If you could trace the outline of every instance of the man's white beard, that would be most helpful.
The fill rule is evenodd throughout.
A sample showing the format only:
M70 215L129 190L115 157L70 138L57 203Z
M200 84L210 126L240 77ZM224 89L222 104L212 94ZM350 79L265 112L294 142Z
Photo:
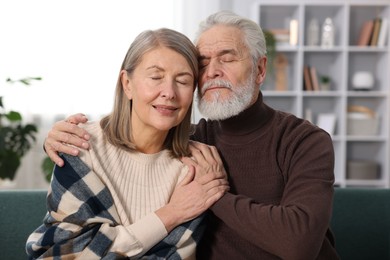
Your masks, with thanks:
M250 77L243 85L239 85L234 87L230 81L224 80L210 80L205 83L202 88L198 88L197 97L198 104L198 108L201 114L211 120L223 120L237 115L246 109L250 104L252 100L256 86L253 72ZM219 91L214 91L213 95L211 100L206 100L202 97L205 91L212 86L218 86L227 88L231 90L232 94L229 98L221 99ZM208 93L209 97L210 99L210 93Z

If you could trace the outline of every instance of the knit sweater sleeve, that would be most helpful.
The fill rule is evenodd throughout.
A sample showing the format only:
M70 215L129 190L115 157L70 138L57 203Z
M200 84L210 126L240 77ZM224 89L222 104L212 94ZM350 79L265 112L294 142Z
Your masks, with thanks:
M244 195L228 193L217 202L212 208L213 213L224 222L227 226L235 231L239 236L260 248L282 259L317 259L331 217L334 176L333 172L334 162L334 154L332 142L328 134L322 130L317 129L294 135L279 143L280 149L275 160L279 162L278 169L283 176L285 184L280 193L281 198L278 203L263 203ZM245 178L245 172L242 172L242 178ZM270 191L276 187L269 187Z
M55 167L53 178L47 198L48 213L43 224L28 238L27 247L28 254L33 258L58 257L78 257L82 259L101 259L105 257L123 258L143 254L165 237L167 233L159 218L153 213L146 216L135 224L127 226L121 225L111 196L107 188L93 171L77 157L63 156L65 167Z

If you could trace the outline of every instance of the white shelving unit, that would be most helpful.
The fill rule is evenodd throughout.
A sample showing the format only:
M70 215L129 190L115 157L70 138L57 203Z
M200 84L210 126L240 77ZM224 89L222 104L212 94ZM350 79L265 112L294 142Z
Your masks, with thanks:
M356 186L386 188L390 187L390 96L390 56L389 33L384 47L359 47L357 43L361 28L365 21L379 17L386 18L390 22L390 1L320 1L316 0L296 1L258 0L245 1L239 0L232 0L224 4L224 8L229 7L235 12L248 17L258 22L264 30L275 28L283 28L288 29L288 22L292 19L298 20L298 44L294 46L287 45L277 46L277 52L284 54L288 61L288 86L286 91L276 91L274 85L268 81L262 86L265 102L275 108L292 113L304 118L307 110L311 111L314 124L319 114L328 113L336 115L336 121L335 130L332 136L335 150L335 167L336 185L342 187L351 187ZM351 105L365 106L376 112L380 121L377 135L360 136L347 134L347 108ZM333 21L336 30L334 47L328 48L307 45L307 31L310 19L316 18L321 26L326 17L330 17ZM303 65L315 66L318 75L328 75L331 79L331 86L329 91L305 91L303 87ZM374 179L350 179L347 175L347 165L349 160L366 160L376 162L378 166L378 177ZM375 81L373 89L365 91L357 91L353 89L351 79L356 71L369 71L374 77Z

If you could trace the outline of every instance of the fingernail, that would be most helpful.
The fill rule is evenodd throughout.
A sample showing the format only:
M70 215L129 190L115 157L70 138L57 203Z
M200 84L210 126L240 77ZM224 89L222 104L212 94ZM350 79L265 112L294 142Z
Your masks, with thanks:
M78 156L78 150L76 149L72 151L72 154L76 156L77 154Z
M86 149L88 149L89 146L88 143L84 143L86 142L82 143L82 147Z
M84 137L86 140L89 140L90 136L89 134L85 134Z

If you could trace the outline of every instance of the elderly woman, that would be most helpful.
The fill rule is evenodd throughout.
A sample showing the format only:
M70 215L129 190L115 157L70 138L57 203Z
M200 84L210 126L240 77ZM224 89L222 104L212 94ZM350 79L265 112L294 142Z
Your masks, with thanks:
M189 140L191 109L194 91L198 76L197 50L186 36L167 28L154 31L146 31L140 34L131 45L122 64L116 88L113 111L99 122L86 123L82 127L91 134L90 149L79 153L76 157L63 154L64 166L55 168L47 198L48 211L43 224L29 236L26 247L30 258L50 258L55 257L87 259L154 258L190 259L195 257L196 244L202 233L202 213L217 201L228 189L225 172L217 169L206 174L196 173L193 165L185 166L179 159L184 156L189 156Z

